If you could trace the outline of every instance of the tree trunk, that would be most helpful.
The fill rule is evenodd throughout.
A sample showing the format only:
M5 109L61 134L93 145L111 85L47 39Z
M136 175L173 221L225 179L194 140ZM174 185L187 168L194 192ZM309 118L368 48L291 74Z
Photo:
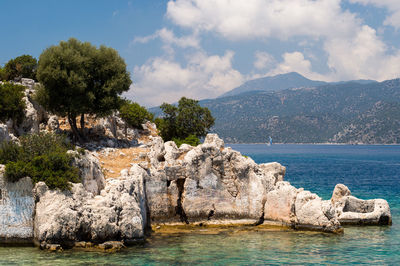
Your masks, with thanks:
M68 121L72 130L73 133L75 137L78 142L83 143L83 141L82 137L79 132L76 123L76 116L69 114L68 115Z
M80 128L82 136L86 135L85 134L84 130L85 128L85 115L83 114L81 114L80 123Z

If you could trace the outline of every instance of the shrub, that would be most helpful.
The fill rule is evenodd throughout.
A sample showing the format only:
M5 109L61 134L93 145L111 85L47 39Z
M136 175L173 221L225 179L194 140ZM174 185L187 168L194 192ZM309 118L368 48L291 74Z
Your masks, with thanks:
M189 135L187 138L183 139L173 138L173 140L179 148L182 144L188 144L192 146L196 146L200 144L200 139L198 138L194 135Z
M124 100L119 110L121 118L131 127L136 128L142 128L142 124L146 122L147 121L152 121L154 117L152 113L149 113L145 107L139 105L138 103L132 102L128 100Z
M18 160L22 151L21 148L21 146L13 142L12 142L5 141L0 143L0 164L2 164L4 165L10 162L14 162Z
M67 154L68 149L73 148L64 136L51 133L41 133L36 135L28 135L20 138L20 145L13 143L2 143L0 146L0 163L5 163L6 167L5 176L8 181L15 182L26 176L31 177L34 184L40 181L44 181L51 190L57 188L61 190L70 189L70 182L80 182L79 171L76 167L72 166L73 155Z
M20 85L16 85L9 83L0 84L0 121L4 122L10 119L18 123L17 124L21 123L24 117L25 102L23 100L25 87Z

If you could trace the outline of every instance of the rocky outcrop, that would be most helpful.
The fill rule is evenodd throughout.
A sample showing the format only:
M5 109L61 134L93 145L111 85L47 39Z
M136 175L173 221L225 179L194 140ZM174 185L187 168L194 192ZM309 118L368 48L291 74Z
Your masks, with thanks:
M112 240L122 240L126 243L133 242L144 238L144 231L147 224L147 216L144 185L144 178L147 173L139 166L135 165L129 171L125 171L120 179L111 179L107 180L105 188L101 191L100 195L95 196L91 193L87 192L82 184L73 184L72 190L63 192L49 190L43 182L39 182L35 187L34 191L36 203L34 225L34 236L36 241L43 246L43 243L50 244L59 244L64 247L72 247L75 242L84 241L89 241L95 243L99 243Z
M82 182L86 190L87 191L92 193L97 196L100 192L105 186L105 181L103 172L102 172L99 160L90 153L91 152L85 151L82 155L75 151L69 151L70 154L74 154L74 160L73 164L79 169L80 173L80 177L82 178Z
M342 184L338 184L335 188L332 196L331 201L334 206L334 209L336 213L336 216L340 223L344 225L389 225L392 223L392 219L389 205L387 201L382 199L362 200L352 196L350 190L346 186Z
M32 191L32 183L30 178L24 178L15 183L6 182L4 175L4 166L0 164L0 243L30 243L33 238L33 219L34 201Z
M293 227L333 232L340 231L340 225L335 217L329 202L323 201L315 194L295 188L288 183L283 181L286 169L278 163L257 164L252 160L243 156L238 152L224 146L224 142L214 134L208 134L203 144L196 147L185 145L178 149L173 141L163 144L161 138L154 138L150 158L151 163L150 174L146 180L146 187L148 198L148 204L152 221L156 223L174 222L193 223L211 223L215 224L236 223L248 224L277 223Z
M279 224L291 227L297 229L305 229L318 230L332 232L337 232L341 231L339 223L335 216L334 210L329 201L324 201L315 194L308 191L304 191L301 187L299 190L289 184L291 183L284 181L279 181L274 190L270 191L267 195L264 211L264 223L269 224Z
M0 143L4 141L12 141L16 140L16 137L10 132L9 127L5 124L0 123Z

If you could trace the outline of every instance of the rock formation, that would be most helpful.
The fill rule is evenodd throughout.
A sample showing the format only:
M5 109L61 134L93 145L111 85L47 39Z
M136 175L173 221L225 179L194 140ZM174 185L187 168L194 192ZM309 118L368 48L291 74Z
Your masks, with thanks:
M33 236L33 211L35 205L32 192L32 183L29 177L24 178L15 183L10 183L5 180L4 175L4 166L0 164L0 243L27 243L32 242Z
M366 200L362 200L352 196L350 190L346 186L342 184L338 184L335 188L331 200L333 205L336 212L336 216L340 223L344 225L390 225L392 222L391 214L389 205L386 200L380 199Z
M104 188L99 195L95 196L91 193L87 192L82 184L73 184L72 190L62 192L57 190L53 191L49 189L43 182L39 182L34 189L34 193L36 204L34 222L34 234L35 240L42 246L49 244L59 244L65 247L72 247L75 242L86 241L97 243L101 243L111 240L122 240L128 243L133 242L144 238L144 234L147 223L147 217L144 184L145 171L136 165L129 170L124 172L120 179L108 179Z

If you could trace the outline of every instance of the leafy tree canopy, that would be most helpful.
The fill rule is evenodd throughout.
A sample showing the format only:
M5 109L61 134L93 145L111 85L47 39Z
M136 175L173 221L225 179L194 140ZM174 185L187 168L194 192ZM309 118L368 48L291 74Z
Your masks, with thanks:
M126 65L123 59L119 55L117 51L111 48L103 46L97 48L88 42L84 42L71 38L67 42L62 41L57 45L49 47L40 55L37 76L42 86L38 89L37 96L37 100L49 111L61 116L67 116L74 134L79 140L83 136L84 120L84 115L88 114L104 116L119 108L121 102L119 96L123 92L128 90L131 83L130 76L126 69ZM77 131L76 118L79 114L81 117L81 132Z
M177 106L165 103L160 106L164 114L163 118L156 119L157 126L164 141L168 141L174 139L178 139L183 140L192 135L196 136L197 138L205 136L214 123L214 119L211 114L208 108L202 107L199 104L197 100L182 97L179 101Z
M123 104L121 106L119 110L121 118L130 126L134 128L142 128L142 126L141 125L147 121L152 121L154 117L153 113L149 113L145 107L139 105L138 103L132 102L128 100L123 100Z
M4 77L2 77L6 80L20 80L21 78L25 78L36 79L36 72L38 64L36 58L33 57L29 55L24 55L17 57L14 59L9 60L6 64L3 71L4 71Z
M0 121L5 122L9 119L16 121L18 125L24 117L25 102L23 100L24 92L23 94L25 88L23 86L10 83L4 83L0 85Z

